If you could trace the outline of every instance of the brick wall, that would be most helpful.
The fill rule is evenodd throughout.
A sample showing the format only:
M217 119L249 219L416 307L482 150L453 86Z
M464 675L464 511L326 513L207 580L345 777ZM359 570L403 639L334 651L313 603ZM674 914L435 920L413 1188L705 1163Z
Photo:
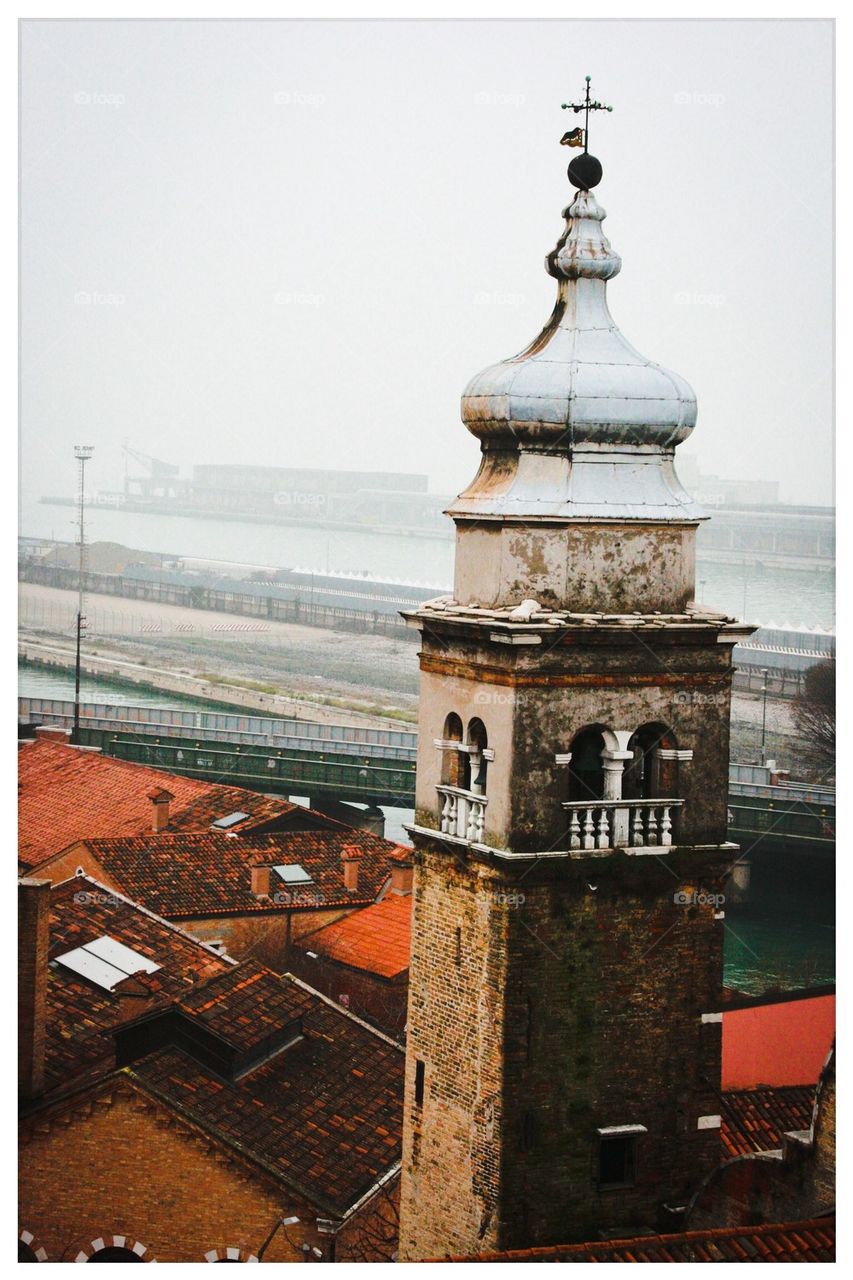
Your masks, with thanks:
M337 1002L342 1003L353 1013L369 1022L393 1038L400 1040L404 1032L407 1011L408 971L391 980L331 960L319 955L315 958L305 954L305 948L310 949L310 938L298 949L293 949L289 970L311 986Z
M18 1069L19 1093L24 1098L36 1097L43 1091L45 1068L45 1023L50 910L50 881L30 878L18 883L18 972L19 990L18 1013Z
M517 871L498 870L424 838L417 852L402 1186L401 1258L414 1259L595 1238L597 1231L658 1224L661 1205L684 1206L687 1196L719 1161L719 1129L698 1127L699 1118L719 1112L712 1084L720 1078L720 1024L702 1022L701 1014L720 1010L722 922L714 920L714 904L681 905L674 893L713 890L716 867L697 877L700 854L684 855L672 866L655 857L544 861ZM617 1192L596 1189L598 1127L644 1124L638 1147L636 1185ZM417 1060L425 1062L424 1106L415 1104Z
M119 1081L103 1094L53 1118L35 1117L24 1123L20 1165L20 1223L46 1249L48 1261L72 1261L95 1240L124 1234L147 1248L145 1260L203 1262L208 1251L238 1248L244 1258L257 1253L278 1217L296 1215L302 1222L293 1227L278 1231L265 1256L265 1261L301 1261L303 1241L328 1253L329 1239L316 1230L316 1218L324 1212L225 1154L207 1138L138 1093L125 1081ZM356 1247L372 1260L382 1259L375 1246L383 1231L371 1225L373 1215L387 1216L385 1200L370 1203L342 1236L337 1252L342 1261Z
M175 923L203 941L222 940L229 954L238 960L250 955L278 972L282 972L291 967L287 955L287 921L285 913L265 913L254 915L213 916L176 920ZM294 911L291 923L291 946L318 930L350 913L344 908L331 908L323 911Z
M407 1261L499 1248L498 1224L494 1212L500 1191L499 1140L504 1065L502 1060L508 924L505 914L480 909L490 892L490 876L477 863L468 868L447 853L417 849L415 855L412 949L409 992L400 1237L400 1258ZM424 1063L423 1104L419 1106L415 1092L418 1063Z

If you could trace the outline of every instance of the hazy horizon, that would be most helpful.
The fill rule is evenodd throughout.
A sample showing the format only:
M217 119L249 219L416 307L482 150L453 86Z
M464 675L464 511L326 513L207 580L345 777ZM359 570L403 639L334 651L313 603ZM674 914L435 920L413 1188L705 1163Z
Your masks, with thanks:
M604 163L605 231L624 263L608 294L615 321L640 352L686 376L699 396L699 422L685 453L707 474L779 481L782 502L832 503L832 124L833 28L829 21L335 22L25 21L22 25L22 263L21 462L24 499L74 491L73 443L93 443L92 489L120 486L123 443L182 465L206 461L427 473L436 492L456 493L474 474L479 450L459 420L459 394L476 371L525 347L550 315L555 288L542 263L559 236L571 191L559 138L571 119L559 103L579 97L585 73L613 112L592 121L591 149Z

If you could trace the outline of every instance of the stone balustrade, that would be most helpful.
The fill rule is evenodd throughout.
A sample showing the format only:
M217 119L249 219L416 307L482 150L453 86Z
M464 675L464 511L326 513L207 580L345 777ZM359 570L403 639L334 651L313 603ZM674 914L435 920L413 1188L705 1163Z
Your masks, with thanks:
M640 848L672 845L674 825L683 800L660 798L656 799L629 799L564 802L563 807L569 818L569 848L576 849Z
M464 789L447 785L438 785L437 790L442 800L440 831L444 834L477 843L483 842L487 797Z

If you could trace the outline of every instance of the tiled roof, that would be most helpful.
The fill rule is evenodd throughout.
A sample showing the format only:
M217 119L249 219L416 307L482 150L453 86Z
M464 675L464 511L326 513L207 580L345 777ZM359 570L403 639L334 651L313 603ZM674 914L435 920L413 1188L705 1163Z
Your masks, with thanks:
M453 1258L449 1261L528 1263L720 1262L735 1263L798 1262L833 1262L835 1258L835 1218L829 1217L790 1223L713 1229L701 1231L505 1252L468 1258Z
M381 902L358 911L310 935L304 942L304 946L328 959L390 979L406 971L409 966L411 930L412 897L389 893Z
M47 1004L46 1073L51 1088L94 1066L110 1070L114 1063L112 1029L129 1018L135 1018L157 1000L160 992L174 996L199 980L230 970L234 963L219 956L190 937L87 878L77 877L52 889ZM56 962L56 958L107 934L162 967L143 981L135 977L122 984L122 993L105 991Z
M815 1099L815 1085L804 1085L746 1090L730 1090L721 1095L721 1131L723 1151L726 1158L780 1149L785 1132L804 1130L810 1127Z
M152 830L153 806L148 794L154 789L167 789L174 797L171 804L169 830L206 830L214 820L240 810L250 816L232 830L250 830L299 808L285 799L272 799L244 789L187 778L44 739L23 745L19 751L19 862L30 869L76 841L87 837L141 834Z
M234 1142L336 1213L345 1211L400 1159L404 1054L400 1048L291 978L275 979L290 1006L279 1014L300 1015L303 1038L235 1082L224 1081L183 1050L171 1046L132 1065L131 1073L165 1099L185 1108L196 1122ZM229 987L236 980L230 975L222 980Z
M301 1192L333 1216L342 1214L394 1167L400 1158L404 1056L400 1047L292 977L280 978L251 960L237 966L171 926L86 878L80 877L51 889L51 956L56 956L105 934L154 960L162 967L153 974L129 978L110 993L55 962L49 969L47 1014L49 1089L32 1110L61 1107L69 1089L94 1087L117 1070L166 1106L176 1109L209 1134ZM244 1061L260 1048L249 1068L229 1077L206 1061L205 1046L211 1035ZM175 1011L184 1019L179 1043L156 1032ZM116 1067L113 1032L121 1037L123 1067ZM198 1027L198 1052L194 1045L192 1026Z
M309 996L288 984L283 984L275 974L255 962L246 962L226 972L214 975L210 980L195 985L190 991L179 996L176 1002L183 1012L202 1021L206 1027L243 1052L250 1051L265 1041L276 1029L290 1024L309 1010L312 1002Z
M88 839L82 842L110 877L128 896L170 919L215 914L280 912L291 906L303 909L372 903L389 877L389 860L400 847L374 834L338 825L329 830L291 831L265 835L233 836L223 832L151 834L117 839ZM252 890L252 866L300 864L312 878L312 884L290 888L283 883L271 885L271 897L261 899ZM345 888L341 863L341 850L354 844L360 852L358 890L349 894Z

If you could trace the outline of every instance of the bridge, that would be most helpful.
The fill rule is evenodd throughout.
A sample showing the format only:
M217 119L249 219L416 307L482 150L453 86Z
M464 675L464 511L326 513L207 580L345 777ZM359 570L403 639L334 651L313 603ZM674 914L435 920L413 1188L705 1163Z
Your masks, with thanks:
M835 821L836 803L835 788L788 782L772 784L768 780L770 771L764 767L732 764L730 768L729 799L729 838L740 844L744 856L750 856L755 849L768 855L796 850L832 856L835 850Z
M279 718L209 711L89 703L81 704L81 744L97 747L107 755L180 774L270 793L306 797L311 801L355 801L381 807L413 808L417 733L410 731L323 724L291 717ZM19 724L25 727L47 722L71 729L74 709L72 701L24 697L19 699Z
M322 724L293 717L277 718L214 711L87 703L81 705L81 743L102 749L103 754L180 774L270 793L306 797L314 806L349 800L373 806L414 809L417 734L412 731ZM731 764L729 798L729 838L741 844L745 857L758 848L765 852L835 853L835 789L793 783L771 784L765 767ZM48 723L72 727L73 702L22 696L19 700L19 730L25 737L34 725Z

